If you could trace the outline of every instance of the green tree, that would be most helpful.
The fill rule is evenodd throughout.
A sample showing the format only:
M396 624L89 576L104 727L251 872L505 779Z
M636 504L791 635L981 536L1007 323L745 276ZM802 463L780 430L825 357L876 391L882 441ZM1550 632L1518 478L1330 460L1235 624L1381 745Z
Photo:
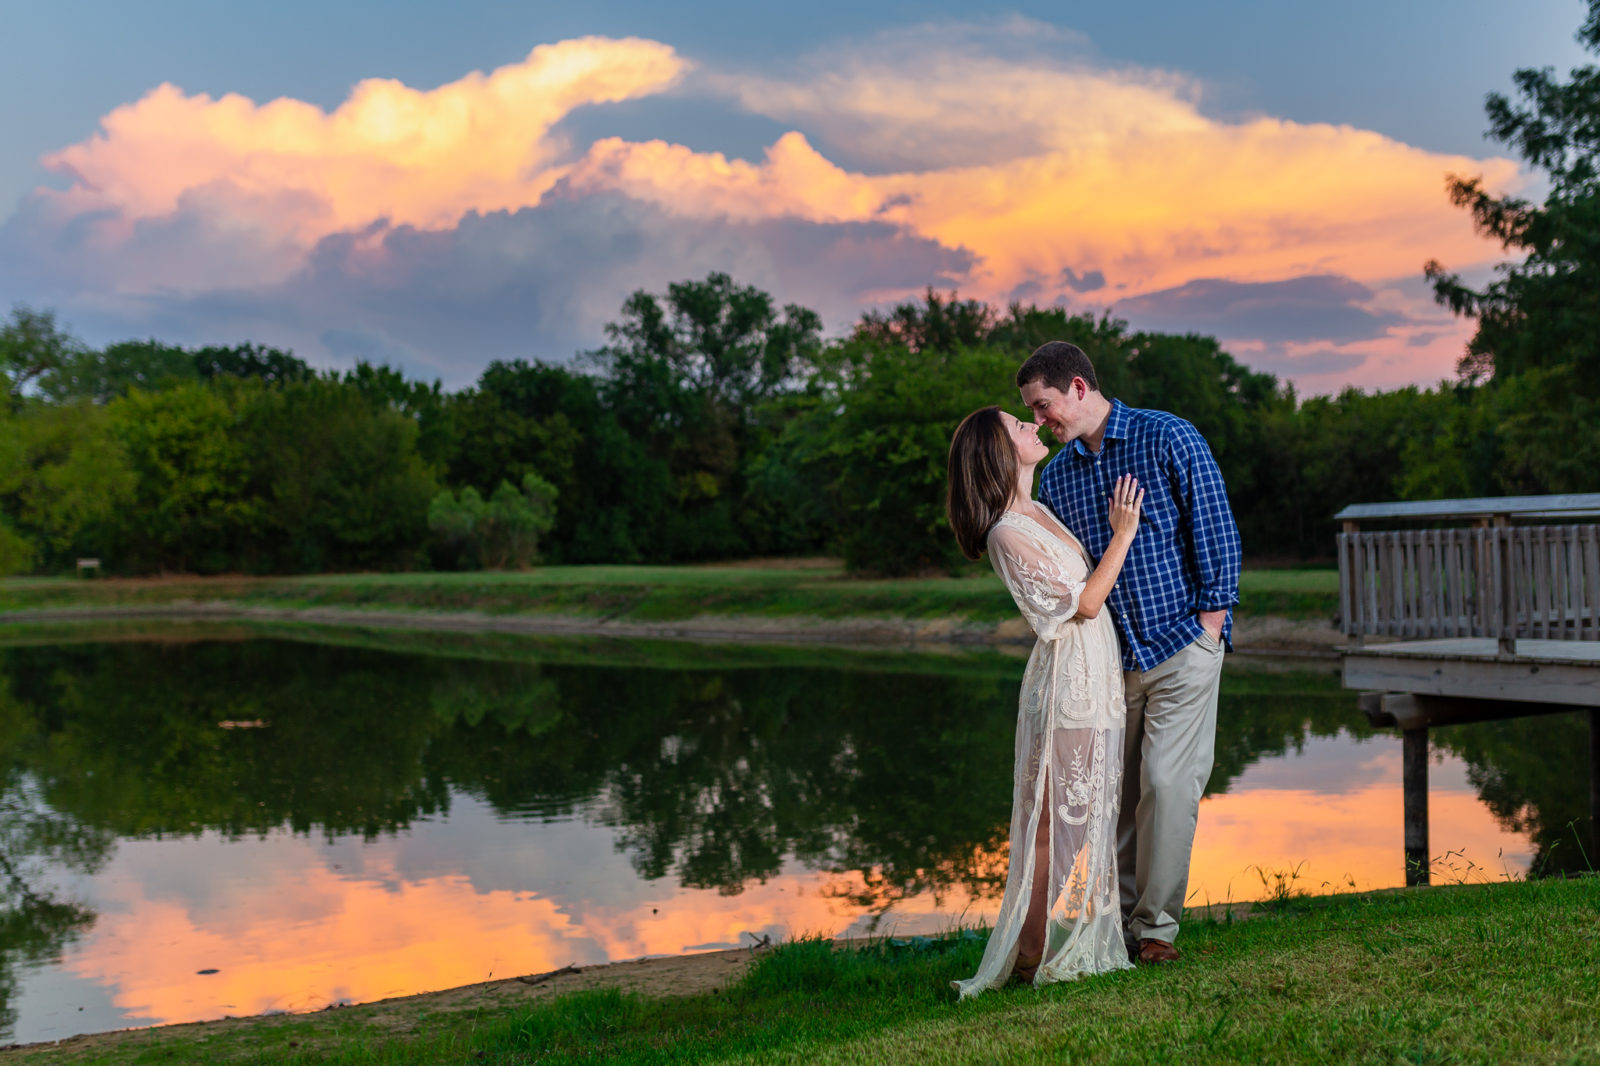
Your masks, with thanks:
M1467 763L1467 776L1486 805L1505 829L1528 836L1535 848L1529 871L1530 876L1593 874L1596 862L1588 843L1594 839L1587 801L1589 716L1581 711L1557 715L1505 719L1432 730L1436 745L1456 753Z
M391 407L375 405L361 389L328 376L290 382L271 388L246 382L222 391L238 397L238 437L248 471L236 501L239 517L236 563L252 569L305 572L333 569L394 569L414 565L425 540L428 503L438 489L436 479L417 451L419 428L415 420Z
M28 389L76 357L82 350L82 344L58 325L53 311L37 311L20 304L13 308L10 320L0 327L0 372L5 378L9 404L14 410L19 408Z
M15 1024L17 992L16 967L41 964L53 959L96 919L92 911L78 903L58 898L51 886L53 873L63 869L92 874L103 865L113 846L111 835L58 814L43 802L38 789L26 772L25 758L40 729L38 709L13 695L9 677L0 671L0 1039L7 1039Z
M1246 550L1263 551L1263 544L1271 544L1273 553L1326 556L1332 553L1338 529L1331 516L1350 503L1403 499L1402 454L1419 433L1426 433L1424 394L1413 386L1392 392L1366 394L1352 387L1336 396L1313 397L1300 403L1290 419L1269 424L1267 456L1258 485L1260 504L1241 516L1242 533L1255 523L1261 539Z
M952 295L944 300L930 290L921 303L904 303L888 313L865 315L850 342L830 348L818 361L820 371L795 407L801 413L752 470L752 484L774 499L777 486L786 487L810 522L826 524L852 566L891 574L958 564L958 556L943 520L945 466L950 433L963 415L989 403L1020 411L1013 376L1032 349L1049 340L1070 340L1091 354L1101 391L1134 407L1152 407L1174 412L1194 423L1208 441L1223 472L1242 525L1250 534L1276 532L1249 512L1282 508L1268 475L1278 456L1265 446L1267 426L1293 417L1294 398L1272 375L1253 372L1223 351L1215 338L1130 332L1120 319L1012 304L1004 314ZM1278 550L1276 542L1261 538L1248 544L1254 552ZM812 518L819 498L831 501L829 518ZM894 532L896 520L917 533L908 540Z
M610 374L613 394L625 418L647 427L681 413L680 403L691 398L734 411L744 411L786 387L806 371L819 343L821 320L813 311L792 304L784 307L780 316L769 295L751 286L738 286L727 274L713 273L704 280L669 284L664 307L655 295L637 290L623 303L623 320L605 327L611 344L592 354Z
M672 495L653 547L668 559L740 554L747 546L738 511L743 494L742 474L756 443L757 423L773 399L798 387L809 373L820 344L821 320L813 311L791 304L778 311L769 295L753 287L736 285L726 274L713 273L704 280L670 284L664 302L646 291L635 292L623 305L621 321L606 326L610 344L589 355L606 376L604 398L625 430L653 453L665 457L673 482Z
M103 350L79 349L41 377L39 388L41 396L56 404L86 400L103 404L134 389L156 390L199 377L193 355L183 348L151 339L122 341L108 346Z
M305 362L286 350L246 342L235 346L207 346L196 350L191 354L198 377L208 381L227 378L255 379L271 386L306 381L316 374Z
M16 528L18 508L14 498L27 482L28 456L20 426L21 415L8 407L0 410L0 577L25 572L32 567L36 549L32 541Z
M452 423L446 395L438 378L429 384L407 378L395 368L362 360L342 377L343 384L353 388L370 402L398 412L417 424L417 450L425 462L437 472L442 472L449 459L455 440L455 428Z
M135 390L109 404L112 432L126 456L134 479L129 505L115 520L113 535L119 547L116 568L137 572L160 570L215 572L235 565L241 533L259 519L246 493L251 464L249 451L240 432L241 389L220 390L195 382L152 393Z
M914 353L935 352L952 353L963 348L987 347L1010 352L1018 367L1035 348L1049 341L1066 341L1082 347L1093 359L1101 392L1131 403L1132 343L1125 323L1106 314L1073 313L1061 307L1044 308L1013 302L1003 314L978 300L962 299L954 292L942 299L930 286L921 300L902 303L888 312L868 311L857 324L851 336L866 343L861 350L903 347Z
M1013 382L1017 361L1013 354L988 348L914 352L902 346L880 347L855 339L842 347L829 374L836 386L791 433L797 437L814 435L827 443L813 461L834 509L839 548L850 568L895 575L961 567L961 557L944 516L949 440L960 419L977 407L995 403L1015 412L1022 406Z
M504 480L487 502L471 485L463 489L459 496L447 490L437 494L428 508L428 524L448 556L461 566L477 565L489 569L520 569L531 565L537 559L539 538L554 525L556 489L536 474L525 474L520 490Z
M854 327L854 337L881 347L902 346L914 353L929 351L949 352L982 345L989 341L997 326L997 314L990 305L975 299L960 299L954 291L944 299L929 285L920 304L914 301L904 302L887 311L867 310Z
M441 490L430 503L428 514L428 524L437 546L434 556L436 564L448 569L469 569L479 565L476 550L476 537L486 504L475 488L466 486L457 494L449 490Z
M518 361L490 363L474 388L450 397L448 408L455 438L446 480L453 485L495 485L505 480L516 486L531 472L549 481L561 501L555 524L541 550L552 561L566 563L614 562L623 563L665 559L660 536L674 491L666 459L624 430L603 394L604 381L568 368Z
M113 546L107 539L108 526L130 500L135 479L105 408L82 401L68 406L29 405L19 412L0 415L0 572L20 572L36 562L49 566L64 564L75 553L109 555Z
M1600 67L1575 68L1569 81L1561 82L1550 68L1517 70L1518 103L1497 92L1488 97L1489 136L1517 150L1527 163L1546 173L1549 186L1543 205L1490 192L1480 178L1452 176L1449 186L1452 201L1470 211L1479 230L1525 256L1519 261L1500 265L1498 278L1480 291L1468 288L1435 261L1426 267L1438 298L1458 313L1478 319L1478 330L1461 365L1468 376L1509 375L1536 369L1574 368L1573 384L1589 395L1600 395L1600 210ZM1600 0L1591 0L1589 15L1576 37L1589 51L1600 52Z
M1573 69L1569 80L1559 80L1552 69L1520 69L1514 75L1519 100L1491 93L1486 106L1491 136L1516 150L1529 165L1545 173L1548 189L1542 203L1492 193L1478 177L1452 176L1448 187L1454 203L1469 210L1478 230L1520 257L1497 268L1497 277L1481 289L1471 288L1435 260L1424 266L1438 300L1458 314L1475 319L1478 327L1459 366L1464 379L1489 383L1484 402L1500 414L1501 461L1508 467L1508 490L1527 492L1584 491L1600 485L1600 296L1600 66ZM1600 53L1600 0L1590 0L1588 15L1576 37L1588 51Z

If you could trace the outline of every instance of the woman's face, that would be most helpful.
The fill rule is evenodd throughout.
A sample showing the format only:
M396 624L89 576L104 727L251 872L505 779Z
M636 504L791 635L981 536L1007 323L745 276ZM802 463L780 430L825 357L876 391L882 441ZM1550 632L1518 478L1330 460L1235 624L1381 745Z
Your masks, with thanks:
M1006 427L1016 453L1020 466L1033 466L1048 456L1049 448L1039 439L1039 427L1035 423L1023 421L1008 413L1002 412L1001 417Z

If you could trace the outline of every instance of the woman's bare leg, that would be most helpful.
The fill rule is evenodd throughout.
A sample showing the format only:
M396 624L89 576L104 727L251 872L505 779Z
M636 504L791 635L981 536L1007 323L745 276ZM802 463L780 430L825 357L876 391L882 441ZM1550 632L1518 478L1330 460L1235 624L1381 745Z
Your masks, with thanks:
M1038 825L1034 841L1034 867L1028 910L1019 936L1017 960L1013 971L1018 978L1031 981L1042 960L1046 945L1047 923L1050 903L1049 890L1051 855L1050 833L1051 815L1047 787L1037 821Z

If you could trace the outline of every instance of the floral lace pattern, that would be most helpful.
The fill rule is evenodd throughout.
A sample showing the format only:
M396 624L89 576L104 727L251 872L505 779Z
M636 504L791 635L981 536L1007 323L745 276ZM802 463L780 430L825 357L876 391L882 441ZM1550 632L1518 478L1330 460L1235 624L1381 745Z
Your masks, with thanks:
M1122 933L1116 862L1115 830L1120 796L1125 709L1120 652L1108 613L1085 619L1076 613L1090 566L1079 545L1058 525L1059 534L1027 515L1007 511L989 537L990 560L1038 638L1025 670L1019 704L1008 876L1000 911L976 976L953 984L964 998L1004 984L1016 963L1019 939L1029 908L1037 863L1048 862L1046 946L1036 985L1130 967Z

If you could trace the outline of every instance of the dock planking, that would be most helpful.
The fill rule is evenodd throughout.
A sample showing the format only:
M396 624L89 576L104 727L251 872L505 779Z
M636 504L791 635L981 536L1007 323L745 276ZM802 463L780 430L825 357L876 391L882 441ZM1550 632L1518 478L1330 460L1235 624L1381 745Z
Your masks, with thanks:
M1344 524L1339 539L1342 628L1352 642L1343 655L1343 685L1362 692L1361 707L1375 726L1397 727L1402 731L1406 884L1427 884L1429 864L1427 798L1428 729L1440 725L1579 710L1589 713L1591 826L1596 851L1600 853L1600 523L1600 493L1557 497L1517 497L1355 505L1334 516ZM1427 523L1435 528L1363 531L1362 524ZM1467 528L1437 528L1447 522L1469 523ZM1368 636L1391 638L1388 643L1367 643Z

